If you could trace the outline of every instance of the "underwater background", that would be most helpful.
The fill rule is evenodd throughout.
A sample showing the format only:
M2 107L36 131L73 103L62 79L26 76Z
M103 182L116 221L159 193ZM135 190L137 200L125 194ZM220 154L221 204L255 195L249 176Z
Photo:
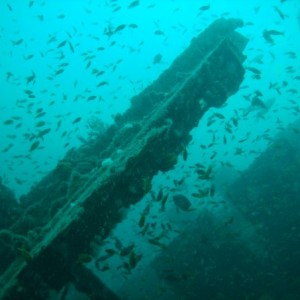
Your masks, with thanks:
M273 102L272 111L266 113L265 118L253 118L242 119L236 131L236 136L246 136L249 129L255 124L255 134L252 139L258 139L267 129L272 136L277 130L275 123L278 117L285 124L293 121L296 117L288 107L295 105L288 100L296 100L298 61L297 54L299 50L299 1L266 1L262 3L258 1L248 1L242 4L236 1L215 1L211 3L200 1L162 1L158 3L149 1L140 1L139 5L129 8L131 1L12 1L1 1L1 114L0 131L1 137L0 174L5 184L13 189L18 197L28 191L33 184L55 167L56 163L73 147L78 147L88 136L91 130L89 124L95 119L99 119L106 124L111 124L116 114L124 112L129 106L130 98L142 90L170 65L173 60L185 49L193 38L215 19L222 16L242 18L246 25L241 31L251 40L246 51L247 59L246 65L257 67L262 72L260 80L252 79L253 73L247 72L246 77L239 93L230 99L226 108L225 114L229 119L235 109L247 109L249 102L243 96L257 90L263 93L263 102ZM263 31L267 29L281 31L283 35L273 36L274 43L270 43L263 38ZM207 140L205 132L209 131L204 122L198 129L203 131L202 140ZM286 91L286 98L274 88L269 89L270 83L277 84L282 92ZM237 146L233 143L219 150L228 152ZM250 162L248 155L239 165ZM284 17L279 15L275 8L282 9ZM39 145L32 149L32 144L39 140ZM115 31L112 35L106 34L108 29ZM264 143L255 144L256 151ZM283 81L288 83L285 89L281 86ZM161 55L159 61L155 62L156 55ZM208 9L201 10L205 5L209 5ZM77 118L81 118L78 123L73 123ZM45 135L40 133L49 128ZM118 30L121 25L127 26Z
M241 18L245 25L236 30L249 39L245 51L245 75L238 92L228 98L222 107L209 109L191 132L192 139L177 159L172 170L158 173L151 181L151 190L138 203L122 209L122 219L100 245L93 245L93 257L81 255L81 262L122 299L258 299L263 300L286 299L300 299L299 245L300 153L300 103L299 94L300 72L299 52L300 48L300 2L295 0L277 1L178 1L172 0L152 1L144 0L70 1L41 1L3 0L0 4L0 87L0 175L2 184L12 191L18 202L55 167L64 157L96 137L114 123L131 105L130 99L144 90L190 45L191 40L218 18ZM46 295L50 299L90 299L69 286ZM253 278L254 274L267 284L259 286ZM236 244L245 246L245 252L235 248ZM104 162L110 167L115 161L108 159ZM28 255L21 246L21 256ZM234 265L235 257L242 263ZM252 270L247 269L249 264L255 265ZM166 267L166 262L171 262L171 267ZM199 239L190 238L199 234ZM229 287L237 282L241 285ZM261 268L262 274L256 273Z

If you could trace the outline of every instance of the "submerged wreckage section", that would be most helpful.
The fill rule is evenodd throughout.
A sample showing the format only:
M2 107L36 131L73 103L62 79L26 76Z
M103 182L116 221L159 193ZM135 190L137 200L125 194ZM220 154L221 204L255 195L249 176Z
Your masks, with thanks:
M0 279L1 299L47 299L51 290L60 290L69 282L73 283L79 291L96 299L117 299L118 297L87 269L84 264L92 259L90 255L92 244L104 239L121 219L121 209L139 201L141 197L151 190L151 179L159 171L165 171L173 168L179 154L183 152L190 139L189 133L198 123L203 114L211 107L221 106L229 96L237 91L244 75L243 62L245 58L242 52L248 40L234 30L243 24L237 19L219 19L192 41L190 45L156 81L132 99L132 104L129 110L122 115L116 117L115 124L78 150L73 150L57 165L56 169L47 176L26 195L21 200L18 218L5 225L0 233L1 244L5 245L5 256L2 252L0 266L2 275Z

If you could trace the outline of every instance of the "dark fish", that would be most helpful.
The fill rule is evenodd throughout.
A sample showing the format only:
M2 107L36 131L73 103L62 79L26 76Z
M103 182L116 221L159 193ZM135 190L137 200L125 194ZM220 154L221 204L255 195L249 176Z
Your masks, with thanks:
M129 255L132 251L134 247L134 244L132 244L126 247L123 247L121 251L120 252L120 256L123 256L121 257Z
M40 118L46 115L46 112L43 111L39 113L34 117L36 118Z
M209 127L210 126L217 121L214 119L209 119L207 122L207 126Z
M232 117L232 119L231 119L233 124L234 124L235 127L239 126L238 125L238 119L236 117Z
M156 54L153 59L153 64L157 64L161 63L162 57L162 55L160 54Z
M148 242L153 245L160 247L162 249L166 249L166 245L161 242L160 241L160 237L155 237L157 238L152 238L148 239Z
M112 12L116 12L120 10L121 8L121 6L120 6L116 7L116 8L112 10Z
M103 81L101 82L96 86L98 87L103 86L108 84L108 82L107 81Z
M214 113L214 116L220 119L225 119L225 116L220 113Z
M115 30L114 29L114 33L118 32L126 28L126 25L124 24L120 24L122 25L117 26Z
M173 196L173 200L176 206L182 210L184 211L188 211L191 205L191 203L188 199L188 198L181 194L178 194Z
M142 227L145 225L146 217L146 216L143 212L141 215L138 223L139 227L143 228Z
M133 1L133 2L129 4L128 9L136 7L141 3L137 0L135 1Z
M205 172L205 170L197 170L197 172L199 179L204 180L209 180L213 177L211 177L212 169L212 165L210 165Z
M64 62L66 63L62 63L58 66L62 67L65 67L69 65L69 63L68 63Z
M290 89L289 89L286 91L293 94L297 94L298 92L296 89L292 88Z
M20 39L15 41L11 41L14 46L19 45L24 41L22 38Z
M109 248L110 249L105 249L105 252L108 254L113 255L117 253L116 250Z
M234 155L240 155L244 153L244 150L242 148L238 147L236 147Z
M271 44L274 44L274 41L268 31L269 30L264 30L263 32L263 36L266 41L267 42Z
M72 124L75 124L81 121L81 117L79 117L75 118L72 122Z
M199 10L201 11L205 11L209 9L210 9L210 5L204 5L200 7Z
M262 72L258 69L254 67L246 67L244 68L250 71L256 75L260 75L261 73Z
M46 129L45 129L39 132L36 137L38 138L42 138L43 140L43 136L49 133L51 130L52 129L48 128Z
M27 56L23 56L24 58L24 60L28 60L34 57L34 56L35 55L31 54Z
M183 176L180 180L176 180L175 178L174 182L175 186L179 186L183 184L185 179Z
M101 70L97 72L96 77L103 75L105 72L106 71Z
M224 225L229 225L233 223L234 221L234 216L231 216L229 219L224 222Z
M88 69L91 65L91 61L87 61L89 62L87 63L85 68Z
M66 45L67 41L67 40L63 41L62 42L58 44L57 48L60 48Z
M264 30L263 32L263 36L266 41L271 44L274 44L274 41L272 37L273 35L277 36L282 35L284 35L284 33L276 30Z
M157 201L161 201L164 195L163 190L162 188L161 188L158 193L155 200Z
M54 74L56 76L63 73L65 70L64 68L60 68L62 69L58 69Z
M13 75L11 72L6 72L6 81L8 81Z
M161 201L161 211L165 211L165 206L169 195L167 192L166 196L165 194Z
M257 96L256 96L254 97L253 98L251 104L251 106L262 107L260 108L267 109L267 107L263 101Z
M93 59L97 56L95 55L90 55L86 56L84 60L86 61L89 60Z
M41 127L45 125L46 124L45 121L40 121L35 124L36 127Z
M150 224L151 223L147 223L144 227L140 232L141 235L145 235L147 232L149 228Z
M184 147L182 153L183 160L186 161L188 157L188 153L186 147Z
M78 256L76 263L78 264L82 264L89 263L93 260L93 258L90 254L86 253L80 253Z
M74 48L71 42L68 41L68 44L70 49L73 54L74 52Z
M18 136L15 135L7 135L7 138L14 139Z
M155 30L154 33L156 35L165 35L163 31L161 30Z
M123 249L123 246L121 242L118 238L113 238L115 239L115 243L114 244L116 248L120 251Z
M14 123L14 121L10 119L5 121L2 123L5 125L10 125Z
M289 51L284 54L289 55L287 56L294 59L295 58L297 58L297 54L296 53L292 51Z
M141 254L137 254L133 251L132 250L129 256L129 264L131 268L132 269L136 267L137 263L141 260L142 256Z
M105 265L99 269L101 272L104 272L109 270L110 269L109 265Z
M210 191L207 187L206 189L202 190L198 190L198 192L197 193L193 193L192 196L196 198L200 198L199 199L207 197L209 195Z
M12 148L14 144L12 143L11 143L1 151L4 153L7 152Z
M114 32L111 27L112 26L109 26L104 29L104 34L108 36L109 37L111 37L114 33Z
M36 76L34 72L32 70L32 75L26 77L26 82L27 84L35 80Z
M22 184L26 181L24 180L22 180L18 178L15 178L16 183L18 184Z
M279 14L280 17L283 21L285 18L285 16L281 10L276 6L274 6L275 11Z
M269 34L272 35L284 35L284 32L276 30L268 30Z
M97 97L95 96L89 96L87 99L87 101L95 100Z
M102 256L101 256L97 259L95 263L96 263L96 266L101 262L106 260L110 258L111 256L112 258L112 254L106 254ZM98 266L97 269L99 269Z
M39 144L39 141L35 141L31 146L29 150L31 152L38 148Z

